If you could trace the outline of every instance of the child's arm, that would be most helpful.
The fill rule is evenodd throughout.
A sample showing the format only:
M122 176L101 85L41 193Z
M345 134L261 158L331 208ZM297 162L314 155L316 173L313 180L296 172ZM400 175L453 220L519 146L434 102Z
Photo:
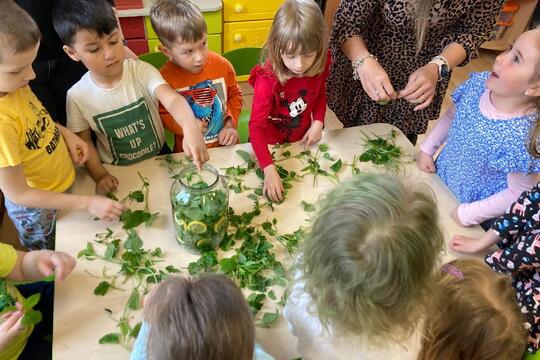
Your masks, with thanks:
M329 74L331 61L330 53L328 50L327 61L321 79L321 84L317 99L316 97L312 117L312 124L301 140L304 145L304 149L306 149L312 145L320 141L322 134L326 112L327 97L326 90L326 80Z
M511 173L507 175L508 187L505 189L485 199L470 203L464 203L459 205L455 211L456 222L462 226L469 226L479 224L483 221L497 217L504 213L508 208L518 197L522 192L530 190L537 182L537 174Z
M27 185L23 167L21 165L0 168L0 188L11 201L22 206L38 208L46 208L72 210L87 210L93 215L98 217L106 221L110 221L118 219L122 212L122 204L102 196L75 195L41 190L32 188Z
M455 115L456 109L454 104L452 104L441 118L437 122L435 126L420 146L420 151L417 160L417 165L422 171L434 173L436 170L433 156L439 148L446 140Z
M205 142L193 113L186 101L181 95L176 92L167 84L162 84L155 89L155 94L159 101L174 118L178 124L182 127L184 135L183 148L187 156L192 156L195 164L200 168L209 158Z
M77 134L86 142L89 152L89 157L85 164L86 168L96 184L96 193L101 194L105 194L116 189L117 189L119 183L117 178L109 173L105 168L100 160L98 152L93 143L91 136L91 131L89 128Z
M56 123L55 125L58 127L65 142L69 151L73 161L76 166L81 166L87 161L88 157L88 151L89 151L87 143L78 136L73 133L72 131L61 125Z
M64 280L67 275L69 275L75 266L76 262L74 258L66 253L49 250L38 250L29 252L17 251L17 260L15 265L11 272L5 278L14 281L37 281L41 280L45 277L55 274L55 279L60 281Z
M251 145L256 156L260 167L264 173L264 178L263 191L272 201L279 202L283 201L283 185L272 159L268 146L266 127L267 123L273 104L272 81L263 77L259 77L254 85L254 91L252 107L249 123L249 133Z
M451 240L449 246L452 250L463 253L478 253L486 250L496 243L500 239L494 231L490 229L479 239L469 237L461 235L454 235Z

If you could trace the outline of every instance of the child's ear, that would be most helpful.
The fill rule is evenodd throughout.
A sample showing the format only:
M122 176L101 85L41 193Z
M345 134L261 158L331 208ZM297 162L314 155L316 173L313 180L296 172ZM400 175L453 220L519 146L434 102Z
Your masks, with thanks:
M529 85L525 92L525 95L530 96L536 97L540 96L540 81L537 81Z
M66 54L73 60L78 62L82 60L80 58L77 54L74 49L66 45L63 45L63 49Z
M158 50L163 53L166 57L170 59L173 56L171 50L167 47L165 45L159 44L158 46Z

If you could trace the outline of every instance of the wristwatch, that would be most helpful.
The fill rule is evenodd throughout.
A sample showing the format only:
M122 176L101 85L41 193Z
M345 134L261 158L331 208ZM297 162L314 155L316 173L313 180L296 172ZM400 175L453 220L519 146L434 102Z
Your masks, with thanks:
M438 66L439 80L440 81L444 79L448 78L450 71L448 62L446 58L442 56L436 56L428 63L433 63L437 65Z

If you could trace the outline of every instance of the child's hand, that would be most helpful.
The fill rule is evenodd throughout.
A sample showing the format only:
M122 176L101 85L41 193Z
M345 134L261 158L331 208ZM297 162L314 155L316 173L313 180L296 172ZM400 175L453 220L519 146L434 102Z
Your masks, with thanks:
M451 218L453 219L455 223L462 227L465 227L459 218L458 212L457 209L459 208L456 208L452 210L450 214Z
M218 139L219 144L223 146L229 146L238 143L238 134L236 129L232 126L231 121L227 121L221 131L219 132Z
M192 158L194 163L200 171L202 168L202 164L204 164L209 158L208 152L202 135L195 126L190 127L184 127L183 148L185 153L188 157Z
M54 251L43 251L39 256L37 260L37 267L43 276L48 276L52 275L54 270L55 279L61 281L68 275L69 275L75 266L76 262L74 258L66 253Z
M488 248L492 244L485 244L481 239L477 239L460 235L454 235L451 240L449 244L449 248L454 251L464 253L468 253L472 254L480 252Z
M114 176L108 173L107 174L103 176L96 181L96 185L95 190L97 194L105 195L106 194L117 189L119 184L119 183L118 179Z
M82 166L86 161L88 159L89 151L87 143L85 141L75 134L64 133L63 136L73 161L76 166Z
M198 123L199 129L200 131L203 135L207 133L208 129L208 122L200 120Z
M432 156L428 154L423 151L418 152L418 157L416 163L418 167L420 170L428 173L432 173L436 172L436 167Z
M274 165L273 164L264 168L264 176L263 193L271 200L275 202L279 202L283 201L283 194L284 190L282 182L280 177Z
M323 123L320 121L314 120L311 125L310 127L304 136L301 140L302 143L304 143L304 150L305 150L312 145L320 141L322 135Z
M93 215L105 221L113 221L118 219L122 213L123 208L122 204L118 202L103 196L96 195L90 197L88 204L88 211Z
M0 350L4 350L17 337L18 337L23 329L22 320L24 313L20 310L11 312L2 315L3 322L0 326Z

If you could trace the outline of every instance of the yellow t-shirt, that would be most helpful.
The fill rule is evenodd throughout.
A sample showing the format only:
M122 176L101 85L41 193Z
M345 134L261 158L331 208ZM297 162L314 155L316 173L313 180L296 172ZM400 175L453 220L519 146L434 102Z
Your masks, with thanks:
M63 192L69 188L75 179L75 170L68 150L58 128L40 102L30 89L28 85L16 91L0 98L0 167L16 166L22 164L28 186L36 189L59 192Z
M6 348L0 351L0 359L5 360L16 360L23 350L29 337L33 330L33 326L28 326L23 329L20 335L8 344ZM0 242L0 278L3 278L9 274L13 269L16 263L17 257L17 251L11 246ZM8 283L8 291L22 303L23 297L16 288Z

